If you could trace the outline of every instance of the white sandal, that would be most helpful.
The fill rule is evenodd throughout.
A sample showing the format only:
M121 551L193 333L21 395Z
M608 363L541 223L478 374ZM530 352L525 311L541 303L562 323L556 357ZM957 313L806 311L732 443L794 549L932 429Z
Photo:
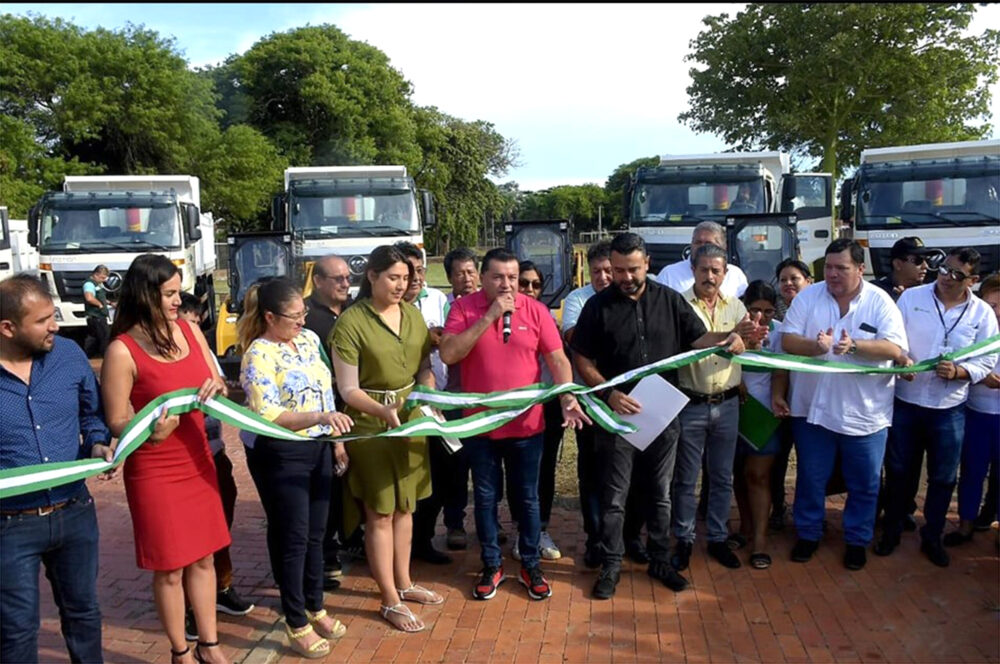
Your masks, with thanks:
M308 610L305 611L308 622L313 626L317 634L326 639L337 639L342 637L346 634L347 628L337 619L330 616L332 623L331 629L325 629L322 622L324 618L328 617L327 611L324 609L314 613Z
M420 619L412 613L408 607L400 602L393 606L380 606L380 616L397 629L404 632L413 633L423 631L426 627ZM411 629L407 629L402 626L397 624L390 618L390 614L397 614L405 617L420 624L419 628Z
M416 584L412 584L408 589L396 589L399 596L402 601L412 601L424 605L438 605L444 602L444 598L435 592ZM412 595L414 593L423 593L427 595L437 596L436 601L429 601L420 599ZM410 596L407 595L409 592Z

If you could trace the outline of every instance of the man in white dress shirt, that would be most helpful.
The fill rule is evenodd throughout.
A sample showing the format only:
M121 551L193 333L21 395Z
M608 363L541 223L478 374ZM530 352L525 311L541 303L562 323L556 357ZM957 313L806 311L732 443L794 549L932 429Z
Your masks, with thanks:
M704 221L695 226L692 236L689 258L666 266L660 271L656 278L658 282L671 288L682 294L693 287L695 280L692 261L698 249L705 244L713 244L725 250L727 246L725 229L716 222ZM724 297L741 297L748 284L746 276L739 267L729 264L720 292Z
M934 371L906 375L907 380L897 382L893 417L886 457L886 511L883 523L883 534L874 550L877 555L889 555L899 545L907 503L914 498L918 484L921 461L926 449L928 484L923 508L926 524L921 530L921 551L936 565L946 567L950 559L942 544L942 534L951 497L956 483L965 425L965 405L970 387L988 375L996 362L997 355L986 355L958 362L940 360ZM980 254L973 248L954 248L947 256L935 283L907 288L898 299L910 345L909 356L916 362L932 359L983 341L998 333L997 320L988 304L972 294L971 286L977 282Z
M825 512L825 489L839 452L848 493L842 518L846 548L843 564L850 570L860 570L866 563L866 546L872 540L881 467L892 417L894 375L888 374L800 373L791 395L792 425L797 447L797 476L793 517L799 538L792 552L792 561L807 562L819 546ZM785 353L874 367L913 364L906 354L908 346L901 314L886 291L864 281L863 247L851 240L841 239L830 244L825 253L824 281L807 287L794 299L781 327L781 345Z

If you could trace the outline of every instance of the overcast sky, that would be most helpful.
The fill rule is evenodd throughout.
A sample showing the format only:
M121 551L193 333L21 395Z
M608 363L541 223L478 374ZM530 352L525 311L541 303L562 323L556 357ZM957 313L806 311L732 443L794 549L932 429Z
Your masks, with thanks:
M677 115L687 108L688 64L684 60L690 42L702 28L702 17L725 12L734 15L743 4L638 4L466 5L214 4L45 4L5 3L3 11L21 15L31 12L66 19L85 28L120 28L130 21L176 39L176 46L192 67L217 64L233 53L241 53L266 35L310 24L333 23L351 37L378 47L414 86L413 102L432 106L462 119L491 121L503 136L517 140L521 164L500 181L516 180L522 190L536 190L560 184L602 183L617 166L647 155L715 152L729 147L715 135L698 134L677 122ZM1000 5L979 8L971 32L1000 26ZM993 88L993 136L1000 113L1000 90Z

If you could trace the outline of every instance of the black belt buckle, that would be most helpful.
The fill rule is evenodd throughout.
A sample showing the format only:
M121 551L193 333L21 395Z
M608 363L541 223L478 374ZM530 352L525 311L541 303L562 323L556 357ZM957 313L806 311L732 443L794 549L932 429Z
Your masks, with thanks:
M712 405L717 405L722 403L727 399L727 394L724 392L719 394L709 395L705 395L705 403Z

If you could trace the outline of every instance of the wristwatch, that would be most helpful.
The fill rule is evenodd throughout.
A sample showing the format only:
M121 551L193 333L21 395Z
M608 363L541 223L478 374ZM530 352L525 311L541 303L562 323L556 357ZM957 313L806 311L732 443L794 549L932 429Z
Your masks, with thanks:
M847 354L854 355L857 351L857 342L852 340L851 344L847 352Z

